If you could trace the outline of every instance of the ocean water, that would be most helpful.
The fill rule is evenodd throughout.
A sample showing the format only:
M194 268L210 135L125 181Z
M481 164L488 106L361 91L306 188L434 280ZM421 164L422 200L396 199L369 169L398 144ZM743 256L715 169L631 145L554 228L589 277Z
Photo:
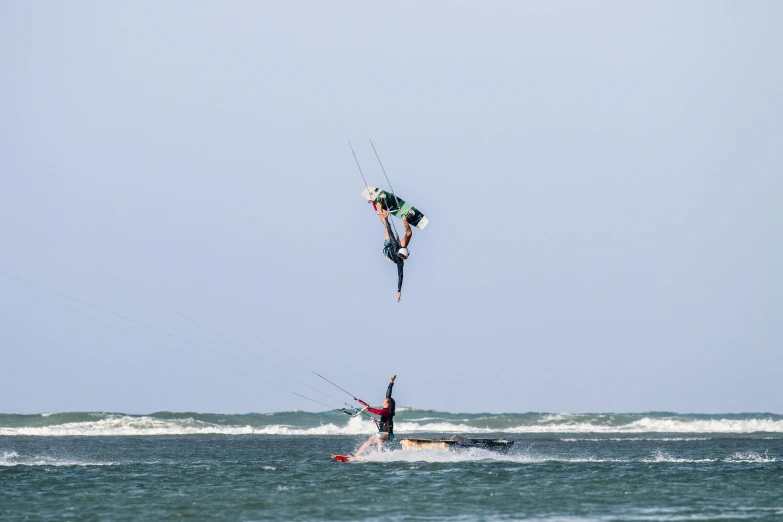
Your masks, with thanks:
M612 414L463 414L400 409L394 422L397 441L382 453L372 452L355 462L339 463L330 460L330 453L352 453L374 430L371 422L334 412L231 415L163 412L138 417L119 413L74 413L0 416L0 520L414 520L783 520L783 416L772 414L692 415L668 413ZM514 448L505 455L479 450L446 453L438 451L402 451L398 441L406 436L440 437L455 434L515 440Z

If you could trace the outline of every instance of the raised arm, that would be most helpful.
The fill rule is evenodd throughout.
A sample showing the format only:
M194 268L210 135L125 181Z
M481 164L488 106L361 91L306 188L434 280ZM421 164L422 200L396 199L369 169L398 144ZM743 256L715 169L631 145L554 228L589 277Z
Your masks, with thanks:
M401 289L403 281L403 272L404 264L403 260L395 256L398 272L398 303L401 298Z
M391 377L390 382L387 389L386 398L391 398L392 394L392 390L394 383L395 378L396 380L396 373L395 375Z

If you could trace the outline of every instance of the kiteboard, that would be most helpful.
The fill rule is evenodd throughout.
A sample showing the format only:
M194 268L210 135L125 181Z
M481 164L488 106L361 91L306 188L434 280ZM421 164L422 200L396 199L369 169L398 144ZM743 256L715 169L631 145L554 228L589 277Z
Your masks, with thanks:
M332 459L338 462L347 462L353 459L353 457L352 456L344 455L331 455Z
M367 186L362 192L362 197L367 200L381 206L383 210L388 210L391 214L401 219L407 216L408 223L422 230L428 225L428 220L423 213L401 198L380 188Z

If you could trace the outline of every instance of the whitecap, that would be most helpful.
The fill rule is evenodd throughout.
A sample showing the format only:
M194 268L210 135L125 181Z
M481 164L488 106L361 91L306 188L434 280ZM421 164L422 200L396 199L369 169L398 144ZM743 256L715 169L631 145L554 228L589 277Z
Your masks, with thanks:
M8 452L4 452L0 460L0 466L12 467L16 466L105 466L116 465L116 462L93 461L87 461L42 455L29 456L20 456L15 450Z

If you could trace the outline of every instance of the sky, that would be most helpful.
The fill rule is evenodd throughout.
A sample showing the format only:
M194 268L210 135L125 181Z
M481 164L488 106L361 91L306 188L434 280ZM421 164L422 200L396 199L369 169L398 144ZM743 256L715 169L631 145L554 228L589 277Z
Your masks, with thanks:
M316 371L370 403L379 403L393 373L398 406L469 412L617 412L622 411L783 412L779 372L783 361L783 68L782 3L772 1L490 2L37 2L5 1L0 6L0 412L102 411L145 413L156 411L251 412L327 409L352 398L311 373ZM414 229L400 304L396 300L396 268L382 256L384 228L360 195L364 185L348 145L351 141L370 185L387 185L368 140L372 139L396 192L424 212L431 221L425 230Z

